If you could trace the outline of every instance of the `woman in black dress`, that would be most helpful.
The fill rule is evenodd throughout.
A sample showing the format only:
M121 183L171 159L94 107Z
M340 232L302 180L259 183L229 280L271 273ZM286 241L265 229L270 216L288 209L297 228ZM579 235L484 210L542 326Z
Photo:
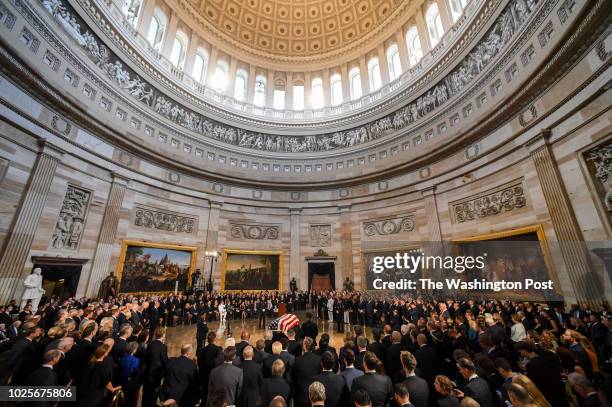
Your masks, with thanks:
M122 388L120 386L116 387L112 386L113 366L113 361L109 354L113 347L108 341L99 346L92 357L83 375L83 379L79 381L76 392L77 398L76 406L99 407L103 406L104 399L107 391L114 392Z

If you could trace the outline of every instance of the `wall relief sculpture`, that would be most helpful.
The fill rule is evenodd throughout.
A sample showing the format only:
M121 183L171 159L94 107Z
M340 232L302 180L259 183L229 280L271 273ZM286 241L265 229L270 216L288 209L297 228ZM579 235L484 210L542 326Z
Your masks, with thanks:
M411 214L406 216L395 218L389 218L371 221L367 221L363 223L363 228L365 235L369 236L382 235L380 236L396 234L406 232L412 232L415 228L415 214Z
M332 233L331 228L331 224L319 224L315 225L310 225L310 241L311 247L327 247L331 246L331 239Z
M527 203L522 179L504 185L493 189L473 197L468 198L458 202L451 203L451 212L456 223L462 223L491 216L525 207Z
M594 179L600 198L604 206L609 213L612 213L612 141L609 141L588 151L585 155L585 159L589 167L589 171Z
M250 224L236 223L230 223L230 236L235 239L271 240L276 240L279 238L280 230L280 226L278 225Z
M210 119L178 103L151 86L128 67L90 31L80 27L86 24L65 0L42 0L43 5L66 31L87 53L92 61L115 83L134 98L148 106L164 117L185 128L202 135L222 142L242 147L275 152L301 152L328 151L333 149L349 147L368 142L401 129L422 118L454 96L462 92L466 87L493 59L525 23L536 8L538 0L513 0L503 10L487 33L457 67L422 96L400 109L370 124L347 130L333 133L309 136L289 136L258 133L228 126Z
M179 233L193 234L196 229L198 218L196 217L190 217L173 212L140 206L136 206L135 211L134 225L141 227Z
M64 198L52 237L50 246L55 249L72 250L77 250L84 227L85 219L91 195L90 191L85 190L69 185Z

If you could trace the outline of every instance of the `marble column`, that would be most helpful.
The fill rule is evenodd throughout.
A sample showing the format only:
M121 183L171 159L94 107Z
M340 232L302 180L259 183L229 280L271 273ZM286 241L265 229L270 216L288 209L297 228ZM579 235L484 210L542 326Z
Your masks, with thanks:
M176 12L172 12L164 34L163 44L161 48L161 53L165 58L170 59L171 54L175 39L178 28L179 19Z
M437 204L436 189L435 185L421 190L421 194L426 215L427 229L427 241L426 246L422 248L428 256L444 256L444 249L442 241L442 237ZM426 276L429 277L438 279L444 276L437 274Z
M210 206L206 240L206 251L218 250L219 254L216 263L213 267L212 278L214 290L220 290L221 276L219 272L219 266L221 262L221 254L218 247L219 223L220 215L220 211L223 205L223 202L211 201ZM210 263L206 263L206 281L208 281L210 270Z
M415 15L415 20L419 38L423 54L424 55L428 53L432 49L431 42L428 31L427 25L425 21L423 11L423 7L421 6L416 10Z
M99 234L95 252L93 258L87 286L86 295L94 297L97 296L99 285L112 269L110 269L113 249L115 245L117 230L124 197L128 184L129 180L117 174L113 173L113 179L106 204L101 227Z
M21 294L21 283L24 272L24 266L27 261L43 209L59 162L63 154L61 150L51 145L42 138L39 142L39 151L24 192L23 197L15 217L14 223L8 235L0 261L0 302L4 304Z
M367 66L367 63L365 55L361 55L359 59L359 63L360 73L362 96L366 95L370 93L369 80L369 74Z
M407 45L405 37L404 31L405 30L401 29L396 32L396 41L400 56L401 63L402 67L402 73L407 71L410 67ZM402 74L398 73L395 77L399 77Z
M137 24L137 30L139 34L146 38L150 27L151 20L153 16L156 4L156 0L149 0L145 2L144 1L144 5L139 16Z
M300 214L302 210L297 208L291 208L290 210L290 259L289 282L292 278L296 279L299 289L306 290L308 286L307 275L304 279L301 274L300 237ZM289 283L283 285L286 290L289 286Z
M379 67L381 76L382 84L388 84L390 81L389 63L388 60L385 47L382 43L377 48L377 53L379 60Z
M582 233L576 219L565 187L562 179L549 141L550 137L550 130L543 130L540 134L525 145L528 150L533 161L556 236L558 247L565 264L565 268L569 276L576 298L579 302L594 305L601 303L602 297L597 293L601 293L601 283L593 269L589 253L586 247Z
M342 289L345 278L348 277L352 280L354 279L353 272L352 241L352 226L350 208L351 210L351 205L344 205L338 207L340 214L340 237L341 241L340 266L340 270L336 269L336 289Z
M451 29L453 24L452 20L451 11L449 5L446 0L439 0L437 3L445 34Z

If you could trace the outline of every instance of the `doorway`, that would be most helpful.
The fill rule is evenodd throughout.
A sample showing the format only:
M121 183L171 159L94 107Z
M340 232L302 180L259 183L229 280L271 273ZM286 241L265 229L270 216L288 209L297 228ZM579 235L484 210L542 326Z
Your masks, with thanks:
M331 261L329 262L308 262L308 290L325 291L335 290L335 263Z
M49 298L52 296L61 299L61 300L75 296L77 289L83 265L88 259L73 259L42 257L33 257L32 261L34 265L33 268L40 268L42 272L43 282L42 287L45 291L44 297Z

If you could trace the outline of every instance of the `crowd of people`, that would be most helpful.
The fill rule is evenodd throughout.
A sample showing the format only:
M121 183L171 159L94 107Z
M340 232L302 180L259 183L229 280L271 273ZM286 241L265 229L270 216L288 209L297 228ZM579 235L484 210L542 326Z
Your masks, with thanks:
M611 402L612 340L607 306L594 311L590 307L507 301L435 301L349 291L311 292L295 291L250 294L213 292L179 295L122 296L118 298L45 300L34 314L29 303L22 309L14 302L0 308L0 385L75 386L78 406L171 406L308 407L415 407L438 406L524 407L609 406ZM242 329L234 339L230 330L208 328L209 321L220 321L224 326L234 319L257 318L259 327L266 329L266 321L284 310L304 317L302 323L284 332L266 332L265 337L252 341L249 329ZM168 327L182 324L195 324L195 340L180 346L180 356L169 357L165 339ZM343 337L343 344L334 348L328 329ZM56 405L52 401L38 405Z

